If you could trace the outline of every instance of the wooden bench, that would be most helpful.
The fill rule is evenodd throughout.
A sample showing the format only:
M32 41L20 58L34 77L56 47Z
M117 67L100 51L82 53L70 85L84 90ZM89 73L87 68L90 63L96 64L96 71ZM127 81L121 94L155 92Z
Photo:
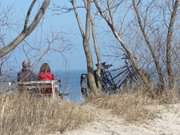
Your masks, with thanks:
M21 93L21 91L25 91L25 90L29 92L31 94L39 96L45 96L43 95L55 97L57 94L57 92L60 96L59 85L59 81L57 80L52 80L50 81L36 81L22 82L18 82L18 88Z

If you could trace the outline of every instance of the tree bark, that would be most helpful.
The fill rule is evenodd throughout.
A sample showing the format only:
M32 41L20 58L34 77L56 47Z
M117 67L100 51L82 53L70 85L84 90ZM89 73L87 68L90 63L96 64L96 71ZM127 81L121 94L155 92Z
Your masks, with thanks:
M94 75L93 61L92 56L90 52L90 48L89 43L90 34L91 20L90 21L91 15L91 1L89 0L85 1L87 2L86 5L87 3L86 10L86 18L85 33L83 41L83 44L86 56L87 64L88 74L88 78L91 91L92 89L93 95L97 95L97 88Z
M169 25L168 28L167 38L166 49L166 64L168 79L168 84L169 88L172 88L174 85L174 77L173 70L172 59L171 61L172 57L172 55L171 51L172 53L173 39L173 29L176 19L176 15L179 3L179 0L176 0L174 4L170 19Z
M99 86L96 86L100 89L102 89L100 80L101 76L101 69L100 65L101 61L100 51L97 45L97 41L95 29L94 22L92 16L91 16L90 20L91 18L91 29L93 41L93 43L95 51L97 63L96 64L97 68L96 73L97 85Z

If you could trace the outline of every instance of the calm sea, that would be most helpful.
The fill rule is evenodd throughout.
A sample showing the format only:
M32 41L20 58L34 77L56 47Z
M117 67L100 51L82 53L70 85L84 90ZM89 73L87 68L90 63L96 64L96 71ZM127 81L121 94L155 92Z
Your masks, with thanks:
M63 72L61 71L57 71L59 72L55 72L55 75L56 79L60 79L61 81L61 85L60 90L66 93L68 92L70 94L67 96L65 96L65 99L75 102L79 103L83 101L83 97L81 96L80 87L80 77L81 73L84 73L84 71L67 71Z

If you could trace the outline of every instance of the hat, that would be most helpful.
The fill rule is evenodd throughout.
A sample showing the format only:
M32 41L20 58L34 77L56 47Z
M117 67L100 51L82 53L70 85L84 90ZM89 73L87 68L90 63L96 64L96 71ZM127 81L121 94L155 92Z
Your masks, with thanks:
M29 60L24 60L22 63L22 67L25 68L31 68L31 61Z

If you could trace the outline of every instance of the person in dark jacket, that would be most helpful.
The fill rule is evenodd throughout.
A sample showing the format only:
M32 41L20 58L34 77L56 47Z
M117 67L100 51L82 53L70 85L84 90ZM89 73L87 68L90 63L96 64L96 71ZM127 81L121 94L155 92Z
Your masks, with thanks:
M22 67L21 71L17 74L17 81L25 82L26 81L36 81L37 80L37 76L31 69L32 65L31 67L31 62L29 61L25 61L25 59L22 63Z

